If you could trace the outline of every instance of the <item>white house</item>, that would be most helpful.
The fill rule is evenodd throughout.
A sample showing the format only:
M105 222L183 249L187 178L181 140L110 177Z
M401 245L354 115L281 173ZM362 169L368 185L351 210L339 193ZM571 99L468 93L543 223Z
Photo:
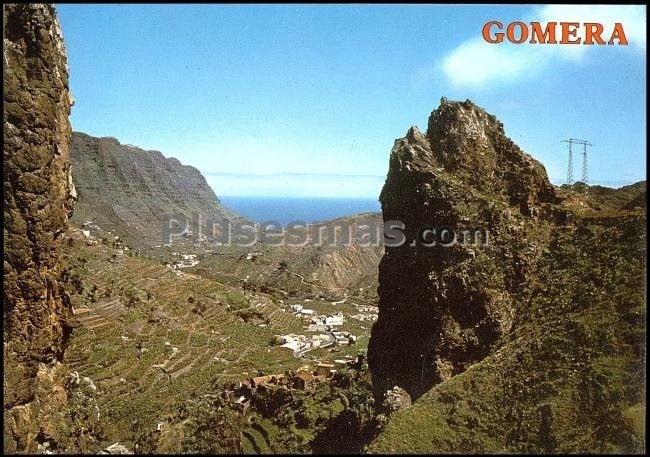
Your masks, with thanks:
M295 352L302 348L302 344L297 340L293 339L288 341L279 347L287 348Z
M344 321L344 319L343 315L337 314L333 315L330 315L325 317L325 322L324 322L326 326L339 326L343 325Z

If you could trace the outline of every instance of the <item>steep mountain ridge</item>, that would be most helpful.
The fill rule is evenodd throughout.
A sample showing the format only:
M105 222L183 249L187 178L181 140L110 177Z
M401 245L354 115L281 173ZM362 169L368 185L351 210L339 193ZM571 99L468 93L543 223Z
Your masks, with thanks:
M72 177L79 195L72 221L78 226L88 221L102 230L119 236L135 247L147 247L164 244L163 227L168 221L167 217L175 217L182 222L182 226L192 230L192 218L200 215L203 232L206 236L211 233L209 223L220 223L235 222L242 219L223 206L200 172L192 166L182 165L176 158L165 158L160 151L146 151L134 146L120 144L117 139L110 137L96 138L80 132L73 132L71 146ZM173 232L177 241L180 230L174 227ZM188 234L190 240L198 234Z
M247 289L274 293L280 299L282 295L303 296L328 295L335 300L347 294L367 302L375 302L377 283L377 267L383 253L381 234L382 226L381 216L375 212L335 219L294 230L286 237L289 241L293 239L300 240L301 245L275 245L261 242L249 247L234 246L217 248L209 255L204 256L201 266L196 271L205 276L209 276L233 284L239 284L245 277ZM375 233L372 239L368 232ZM316 233L322 234L317 238Z

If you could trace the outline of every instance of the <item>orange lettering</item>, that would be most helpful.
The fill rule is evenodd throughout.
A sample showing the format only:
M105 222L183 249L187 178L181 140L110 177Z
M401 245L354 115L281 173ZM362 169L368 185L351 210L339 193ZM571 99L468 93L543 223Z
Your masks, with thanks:
M573 41L569 39L571 37L576 38L578 28L580 24L575 22L561 22L562 32L562 37L561 44L580 44L582 39L578 37L577 39Z
M512 22L507 29L507 36L509 41L513 43L520 44L527 40L528 36L528 29L526 25L522 22ZM519 25L520 31L520 35L519 39L515 39L515 27Z
M504 34L503 32L498 32L494 34L494 39L490 34L490 30L492 26L496 25L500 31L503 27L503 23L496 21L490 21L485 24L482 31L483 37L486 42L491 43L502 43Z
M538 42L541 44L557 44L555 36L556 22L549 22L546 27L547 28L543 31L539 22L531 22L532 34L530 44L537 44Z
M603 31L603 25L598 23L584 23L585 29L585 36L584 45L594 45L593 39L599 44L604 46L605 42L600 36Z
M578 44L591 45L615 45L629 45L622 23L614 23L614 28L608 41L603 38L606 28L602 23L592 22L549 22L545 23L537 22L524 23L520 21L516 21L506 24L505 31L503 22L495 21L490 21L484 24L482 31L482 36L487 43L503 43L505 38L513 44L521 44L525 42L532 44L553 44L574 45ZM561 28L561 32L556 31L558 24ZM561 33L561 40L559 40L558 33ZM581 33L584 26L584 35Z
M608 40L608 45L613 45L615 37L619 41L619 45L628 45L628 41L625 34L622 23L615 23L614 31L613 31L609 41Z

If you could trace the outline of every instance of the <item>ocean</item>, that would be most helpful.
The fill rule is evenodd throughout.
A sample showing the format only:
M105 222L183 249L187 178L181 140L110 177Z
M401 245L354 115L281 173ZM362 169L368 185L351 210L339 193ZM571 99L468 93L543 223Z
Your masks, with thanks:
M258 222L273 221L286 226L290 222L297 221L310 223L363 213L382 211L378 199L356 198L303 198L281 197L257 197L221 196L220 200L223 205L241 215Z

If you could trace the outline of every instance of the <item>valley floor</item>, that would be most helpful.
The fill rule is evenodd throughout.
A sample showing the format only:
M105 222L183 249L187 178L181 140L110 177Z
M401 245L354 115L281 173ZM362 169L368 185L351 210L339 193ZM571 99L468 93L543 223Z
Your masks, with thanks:
M263 374L280 374L306 366L313 371L319 364L332 365L328 370L344 367L366 350L375 307L342 296L302 293L294 297L286 293L270 294L252 290L230 276L222 282L196 273L196 268L172 268L173 262L143 257L124 249L118 241L104 242L72 229L66 250L68 282L74 286L71 296L74 309L73 329L64 361L70 369L90 378L95 385L101 426L105 435L99 445L105 446L118 441L132 450L139 436L168 427L167 422L188 399L211 395L217 385L237 384ZM278 344L277 337L287 335L303 338L306 350L298 351ZM328 347L309 347L310 343L317 335L334 340ZM329 315L337 318L336 326L310 325Z

